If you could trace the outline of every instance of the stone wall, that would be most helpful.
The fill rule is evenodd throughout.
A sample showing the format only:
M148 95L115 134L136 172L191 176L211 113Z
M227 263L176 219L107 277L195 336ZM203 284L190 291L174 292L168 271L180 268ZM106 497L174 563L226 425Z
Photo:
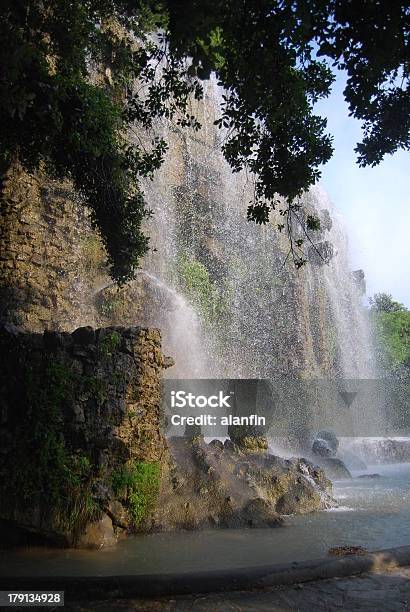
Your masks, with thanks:
M13 323L31 331L41 332L46 329L72 330L83 324L98 324L90 299L95 286L108 280L104 266L104 250L97 234L92 230L87 209L79 201L69 181L55 181L41 173L30 175L15 164L3 180L1 197L0 246L0 319Z
M7 534L20 541L32 533L38 539L61 545L99 546L112 543L122 534L150 528L150 516L160 484L162 469L168 457L165 441L161 433L160 390L161 370L171 363L162 356L160 332L154 329L116 327L95 330L89 327L79 328L71 334L46 331L42 334L27 333L7 323L0 328L0 353L3 357L0 368L0 524L3 545Z

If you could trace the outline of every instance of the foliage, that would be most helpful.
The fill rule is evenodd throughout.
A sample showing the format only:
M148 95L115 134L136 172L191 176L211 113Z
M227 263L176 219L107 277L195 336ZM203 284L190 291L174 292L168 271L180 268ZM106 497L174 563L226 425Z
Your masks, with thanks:
M380 313L384 312L387 313L394 312L407 311L404 305L394 300L390 294L384 293L376 293L374 296L369 298L369 302L371 311Z
M227 131L223 151L234 171L246 168L255 174L255 199L248 208L248 218L266 224L271 210L276 208L291 220L300 195L319 178L319 167L330 158L332 151L331 137L326 134L326 120L314 114L313 107L316 101L328 95L333 78L329 64L347 70L348 82L344 93L351 115L364 122L364 141L357 146L359 165L377 164L386 153L391 153L400 147L410 149L409 68L408 60L409 12L403 3L382 0L376 3L370 0L358 3L342 0L323 1L225 0L194 2L181 0L170 4L170 37L172 49L180 55L187 54L193 57L193 69L202 78L214 70L226 91L221 117L216 123ZM304 258L297 248L291 250L295 263L302 265ZM284 205L278 194L287 200Z
M379 311L375 313L374 318L377 333L387 359L389 366L410 365L410 311L403 309L404 310L386 311Z
M210 277L207 268L200 262L192 258L190 259L185 256L181 256L178 261L177 268L178 280L181 288L190 301L198 310L205 323L210 324L216 323L226 309L228 294L223 295Z
M130 461L125 466L121 466L117 471L112 474L112 485L115 494L124 500L128 508L133 521L134 527L138 528L143 520L147 517L149 513L154 507L158 494L160 482L160 467L158 463L152 463L141 461Z
M91 492L92 466L89 457L83 454L72 454L66 446L61 432L62 413L65 403L71 400L76 381L75 373L63 363L50 360L46 360L37 365L25 366L24 376L23 405L29 406L26 415L26 422L23 435L13 456L13 464L8 473L6 488L2 488L2 494L14 497L17 491L23 502L33 504L36 499L40 500L43 511L53 511L62 529L68 534L74 534L90 520L94 520L101 511L94 501Z
M234 171L246 168L255 174L255 196L248 209L249 219L265 224L275 207L286 219L287 231L292 234L292 219L300 204L298 197L321 176L319 168L332 155L332 139L326 132L326 120L313 113L314 102L328 95L334 77L328 64L347 70L348 80L344 94L352 116L363 122L364 139L357 147L359 165L373 165L400 147L409 149L409 72L408 65L409 11L405 4L388 0L353 2L346 0L237 0L157 2L149 0L49 0L4 0L1 7L0 152L2 171L17 158L28 171L42 167L55 176L69 176L92 212L93 224L99 228L107 252L112 276L121 283L133 277L140 258L148 249L148 239L141 230L143 219L149 215L139 183L142 177L151 177L162 161L167 145L161 138L152 137L149 149L125 136L136 127L150 131L157 117L172 119L180 126L198 128L198 123L189 111L189 96L202 97L201 81L214 71L225 90L221 117L215 122L225 133L223 152ZM305 260L297 245L291 251L296 265L302 265ZM148 33L161 30L162 34L148 37ZM317 223L311 219L309 230L314 230Z
M100 350L101 354L107 357L111 356L118 348L121 343L121 336L118 332L114 330L103 337L103 338L100 344Z
M147 250L148 240L141 230L141 222L149 214L138 182L141 177L149 177L160 164L167 145L162 139L152 137L151 148L130 144L124 136L132 123L136 122L148 130L157 116L174 117L182 125L196 125L187 112L187 100L191 93L199 97L202 90L197 82L188 78L182 61L168 57L162 39L157 43L147 40L146 32L163 24L161 16L156 14L155 3L140 1L130 3L125 0L52 0L46 4L39 0L4 0L0 12L1 62L0 91L0 173L17 159L29 171L42 167L54 177L71 177L85 204L91 207L93 225L99 228L107 252L112 276L121 283L134 276L139 259ZM140 82L140 93L136 94L135 79ZM162 71L156 69L162 61Z

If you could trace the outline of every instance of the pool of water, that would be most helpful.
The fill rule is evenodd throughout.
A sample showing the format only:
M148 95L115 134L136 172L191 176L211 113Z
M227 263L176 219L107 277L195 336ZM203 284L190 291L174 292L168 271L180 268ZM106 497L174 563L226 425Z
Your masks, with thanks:
M272 529L210 530L194 532L162 533L138 536L119 543L117 547L100 551L56 550L34 548L10 552L0 551L0 574L5 575L121 575L196 571L212 569L223 569L304 560L324 556L330 547L345 545L360 545L370 550L410 544L410 464L397 464L393 466L378 466L369 469L368 473L377 472L381 478L371 479L355 477L351 480L334 482L334 494L339 503L339 508L307 515L286 518L286 526Z

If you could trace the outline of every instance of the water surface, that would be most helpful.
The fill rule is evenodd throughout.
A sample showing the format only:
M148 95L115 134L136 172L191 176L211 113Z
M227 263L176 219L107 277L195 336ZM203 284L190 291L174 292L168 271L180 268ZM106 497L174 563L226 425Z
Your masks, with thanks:
M285 527L269 529L211 530L193 532L163 533L138 536L119 543L115 548L96 551L29 549L13 552L0 552L0 572L5 575L121 575L196 571L233 568L305 560L324 556L330 547L346 545L360 545L370 550L410 544L410 464L397 464L393 466L377 466L369 469L367 473L378 472L382 477L375 479L355 478L334 483L334 492L340 507L334 510L287 518Z

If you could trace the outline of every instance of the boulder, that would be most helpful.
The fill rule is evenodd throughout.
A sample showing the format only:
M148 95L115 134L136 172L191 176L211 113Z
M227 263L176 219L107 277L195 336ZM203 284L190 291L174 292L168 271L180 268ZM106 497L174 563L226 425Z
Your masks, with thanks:
M283 520L275 510L274 506L267 500L260 497L257 497L246 503L241 512L242 518L246 525L250 527L257 528L269 526L270 527L280 526L283 522Z
M333 454L333 452L327 441L319 439L315 439L312 446L312 452L316 455L320 456L321 457L331 457Z
M262 453L239 446L227 439L223 446L218 439L207 444L201 436L190 440L182 436L168 438L169 447L174 463L172 474L173 480L178 474L178 495L175 495L175 486L163 487L156 515L156 527L167 529L210 527L240 528L247 527L271 527L281 524L281 515L306 513L337 505L331 496L331 483L321 469L305 459L294 458L286 460L266 452Z
M110 518L105 513L100 520L88 524L79 539L78 546L82 548L99 549L114 546L117 541L114 531L113 524Z
M208 444L212 447L221 451L225 450L224 449L224 444L221 440L217 439L214 439Z
M328 444L329 446L332 450L335 455L338 450L339 446L339 441L337 437L334 433L334 432L322 430L323 431L319 431L316 437L319 439L325 440Z
M350 472L346 466L341 459L334 457L322 457L320 462L320 466L324 469L327 476L332 480L350 479L352 476Z
M323 457L332 457L336 455L339 446L339 442L336 436L333 432L325 431L319 431L316 436L314 441L312 445L312 452L316 455Z

